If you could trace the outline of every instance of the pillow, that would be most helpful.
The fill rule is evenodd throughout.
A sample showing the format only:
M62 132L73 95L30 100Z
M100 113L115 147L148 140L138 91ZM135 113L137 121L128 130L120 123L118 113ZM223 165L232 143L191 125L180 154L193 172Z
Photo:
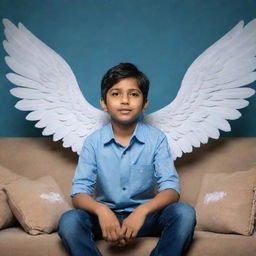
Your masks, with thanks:
M254 218L256 210L256 165L248 171L244 171L231 173L213 173L205 174L203 180L196 205L197 219L198 224L197 227L199 230L210 231L220 233L236 233L244 235L250 235L253 233L254 223Z
M2 190L0 190L0 229L6 228L12 226L15 222L16 220L10 209L7 201L7 197L4 191Z
M70 209L70 207L66 201L65 201L60 189L54 180L51 176L46 176L36 180L30 180L27 178L22 178L10 183L4 187L8 198L8 202L13 213L24 229L28 234L35 235L43 233L50 233L56 230L59 217L64 212Z
M10 209L8 204L6 195L4 191L2 190L5 185L21 177L8 169L2 166L0 166L0 229L6 228L14 224L16 219L15 218Z

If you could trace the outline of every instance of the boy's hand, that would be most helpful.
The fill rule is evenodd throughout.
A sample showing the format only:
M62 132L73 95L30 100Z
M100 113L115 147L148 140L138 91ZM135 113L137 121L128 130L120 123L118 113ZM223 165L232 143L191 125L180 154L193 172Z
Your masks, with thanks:
M138 207L124 220L121 229L121 235L126 241L127 242L131 239L135 238L144 223L146 216L147 216L146 213L142 207Z
M98 211L97 214L99 221L99 222L102 232L103 239L114 245L121 246L126 243L125 242L123 238L120 234L121 234L121 229L120 224L116 216L112 210L108 207L106 205L102 205Z

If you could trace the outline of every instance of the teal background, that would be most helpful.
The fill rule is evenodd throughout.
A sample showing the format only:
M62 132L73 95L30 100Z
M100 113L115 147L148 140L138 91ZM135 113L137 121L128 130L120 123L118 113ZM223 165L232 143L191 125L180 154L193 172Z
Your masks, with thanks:
M194 0L107 0L0 0L0 19L6 17L16 24L20 21L34 34L63 57L71 67L76 76L82 91L88 101L99 109L100 82L103 75L109 68L121 62L132 62L148 75L151 82L149 98L150 103L147 113L155 111L165 106L175 98L186 70L197 57L241 20L248 22L256 17L256 0L218 0L214 1ZM41 129L35 128L33 122L24 120L27 113L13 108L18 99L9 94L9 90L14 87L4 76L10 71L4 61L5 51L0 46L0 137L20 137L41 136ZM256 94L249 99L250 105L246 108L241 110L242 115L240 119L231 121L232 132L220 134L225 137L256 136ZM1 22L0 27L0 41L4 41L3 26ZM256 88L256 82L249 86Z

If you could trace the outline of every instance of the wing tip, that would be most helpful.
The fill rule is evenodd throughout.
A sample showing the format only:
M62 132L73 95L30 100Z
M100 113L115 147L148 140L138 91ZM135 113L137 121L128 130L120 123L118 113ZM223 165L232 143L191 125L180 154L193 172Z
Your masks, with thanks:
M29 113L25 118L26 120L31 121L37 121L41 119L39 117L35 117L34 112L33 111Z
M21 101L19 101L13 106L17 109L23 111L22 107L20 107L20 103L19 102Z
M252 88L249 88L253 90L251 91L252 95L250 96L253 96L255 94L256 90Z
M15 92L15 88L13 88L9 90L10 94L16 97L17 97Z
M4 57L4 59L6 63L8 66L9 68L9 64L11 57L8 55Z
M4 39L2 43L3 46L6 52L8 52L6 50L6 46L8 42L7 39Z
M8 18L4 18L3 17L2 22L5 27L9 25L8 24L12 23L11 22Z
M20 22L18 22L18 28L20 29L24 29L25 26Z
M240 20L237 25L243 27L245 23L244 20Z
M10 78L12 73L8 73L4 76L10 81L11 81Z
M252 97L255 93L256 92L255 89L251 88L246 87L248 88L246 88L248 92L248 94L246 98Z

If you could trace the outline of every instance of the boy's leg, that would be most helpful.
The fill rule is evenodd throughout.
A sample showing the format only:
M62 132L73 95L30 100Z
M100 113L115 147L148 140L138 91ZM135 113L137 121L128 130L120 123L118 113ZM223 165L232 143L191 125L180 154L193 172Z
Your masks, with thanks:
M148 216L138 235L139 236L160 236L159 240L156 246L151 253L151 256L166 256L164 255L181 256L189 245L192 239L196 222L195 212L194 208L187 204L183 203L172 203L160 211L152 214Z
M98 249L96 245L94 240L101 238L101 230L96 216L92 215L85 211L79 209L75 209L64 213L59 220L58 233L64 244L68 252L73 256L93 256L102 255Z

